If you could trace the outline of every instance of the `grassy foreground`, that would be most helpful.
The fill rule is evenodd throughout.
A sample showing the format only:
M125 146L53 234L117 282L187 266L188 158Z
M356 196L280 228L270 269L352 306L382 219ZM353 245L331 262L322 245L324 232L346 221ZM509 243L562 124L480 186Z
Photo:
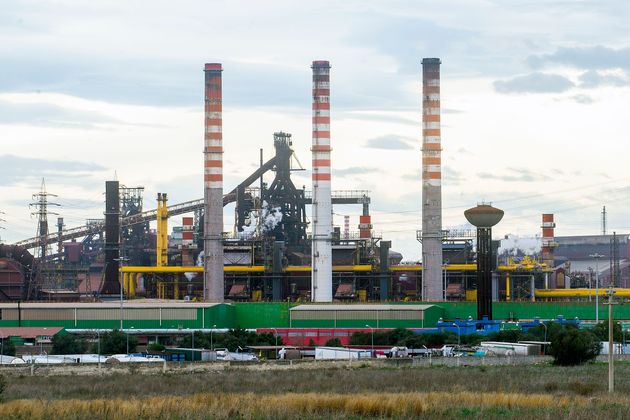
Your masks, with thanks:
M504 418L537 419L543 418L604 419L627 418L630 405L630 365L620 363L617 370L617 394L609 396L606 390L607 365L599 364L568 368L547 365L525 366L402 368L382 368L362 366L351 368L332 366L315 369L301 368L292 370L249 368L236 368L198 373L139 374L133 371L104 376L6 376L7 385L0 408L0 419L75 419L94 418L123 419L277 418L353 418L376 417L413 418Z
M623 404L612 404L607 401L593 401L584 397L559 397L539 394L479 393L466 392L452 393L435 393L382 393L342 395L320 394L292 394L272 395L240 394L201 394L184 397L158 397L122 400L66 400L48 401L34 400L16 400L0 405L0 418L36 419L51 418L65 419L88 418L127 419L132 418L179 418L183 419L248 417L259 418L297 418L398 417L403 418L432 415L440 417L462 416L467 417L494 417L517 416L521 418L539 418L553 415L568 416L574 418L587 417L594 418L593 410L599 412L603 418L614 418L626 413Z

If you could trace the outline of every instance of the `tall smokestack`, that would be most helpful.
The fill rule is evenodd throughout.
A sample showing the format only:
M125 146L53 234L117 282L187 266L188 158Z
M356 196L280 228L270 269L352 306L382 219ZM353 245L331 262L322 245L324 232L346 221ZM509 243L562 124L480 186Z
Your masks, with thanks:
M423 70L423 118L422 175L422 242L423 264L423 299L429 301L443 301L442 278L442 217L441 182L441 140L440 117L440 58L424 58L422 62Z
M312 224L312 300L316 302L332 302L332 221L330 139L330 66L329 61L313 61L312 65L313 77L312 158L313 171L312 176L313 187Z
M546 264L550 268L554 268L554 248L558 246L554 239L555 235L555 229L556 225L554 219L554 214L542 214L542 262Z
M204 270L204 300L212 302L224 302L224 264L222 235L223 229L223 193L222 156L223 152L222 143L222 67L220 63L207 63L204 68L205 76L205 112L204 155L204 206L205 210L204 223L204 253L205 257Z
M104 294L118 294L120 291L119 269L120 255L120 204L119 181L106 181L105 208L105 244L104 248L105 254L105 263L104 267L105 275L105 280L100 292Z

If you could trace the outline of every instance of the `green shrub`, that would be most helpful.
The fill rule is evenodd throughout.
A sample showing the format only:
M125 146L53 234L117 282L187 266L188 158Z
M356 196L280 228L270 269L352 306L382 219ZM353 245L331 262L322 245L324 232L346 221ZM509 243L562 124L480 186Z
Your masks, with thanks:
M343 346L340 340L341 339L334 337L336 338L332 338L326 341L325 346L330 347L341 347Z
M130 353L135 352L137 347L137 338L131 335L126 334L118 330L113 330L113 331L100 335L100 354L127 354L127 347ZM95 354L97 351L98 343L94 343L92 349Z
M7 339L3 339L1 345L0 344L1 354L9 356L15 356L15 346L11 340Z
M466 345L475 346L479 345L482 341L486 340L486 337L480 334L474 333L472 334L462 335L460 338L460 343Z
M349 342L350 345L370 345L371 343L371 337L369 333L361 332L356 332L351 335Z
M194 342L192 333L184 335L178 343L180 347L188 348L192 348L194 344L194 348L226 348L230 351L236 351L239 347L243 348L256 345L262 346L283 345L282 337L277 337L272 333L258 333L239 328L235 328L224 333L209 333L205 334L198 331L194 332Z
M597 324L592 328L592 332L598 337L600 341L609 341L609 324L608 319ZM618 322L613 322L613 342L621 342L623 339L622 325Z
M147 347L147 350L151 352L161 352L165 350L165 346L159 343L155 342L154 343L150 343Z
M427 334L416 334L412 336L407 338L406 338L402 344L406 347L411 348L422 348L426 346L427 340Z
M591 331L574 328L568 328L559 332L553 337L549 351L554 359L554 364L558 365L567 366L579 365L594 359L599 354L600 348L600 344L598 339Z
M350 345L371 345L372 342L376 345L390 346L403 345L410 339L414 337L414 333L408 329L402 328L398 328L388 331L382 331L356 332L352 334L349 341Z
M52 347L51 354L80 354L85 353L87 347L87 343L83 340L72 334L68 334L62 335L56 334L58 335L53 336L52 343Z

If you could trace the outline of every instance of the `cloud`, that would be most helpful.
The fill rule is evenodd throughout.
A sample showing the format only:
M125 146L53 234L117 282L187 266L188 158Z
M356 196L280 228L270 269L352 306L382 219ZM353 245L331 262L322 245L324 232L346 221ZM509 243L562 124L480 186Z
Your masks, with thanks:
M552 168L551 170L552 174L562 176L560 175L564 175L564 171L563 171L560 169L556 168Z
M27 181L31 182L33 178L72 178L72 183L83 183L90 180L89 175L99 171L104 171L108 169L95 163L75 161L52 160L22 157L13 155L0 155L0 178L4 186L13 185Z
M351 119L367 120L372 122L376 121L389 122L418 127L421 123L420 119L416 120L388 113L378 112L352 111L342 111L337 114L336 119L342 119L346 118Z
M559 48L553 54L535 55L528 57L527 62L534 68L541 68L548 64L559 64L581 69L612 69L617 68L630 69L630 47L618 49L598 45L598 46L587 47Z
M447 166L442 166L442 178L444 182L450 184L454 185L458 185L464 178L461 171L458 171Z
M442 165L442 179L445 184L454 185L459 185L461 181L465 179L462 172L456 170L449 166ZM420 185L421 184L422 176L420 168L419 168L413 172L401 175L401 178L405 180L416 182Z
M575 86L574 83L567 78L561 75L536 72L527 75L517 76L511 79L503 80L498 80L494 82L494 87L497 92L509 94L510 93L559 93L564 92Z
M80 97L120 103L143 104L191 105L195 99L202 102L202 93L195 92L186 80L202 79L202 75L192 73L194 69L200 71L200 65L187 67L191 65L178 60L164 60L158 63L149 59L143 64L141 60L74 55L66 56L48 52L35 57L27 56L9 56L4 59L6 70L0 83L0 90L12 92L31 92L36 91L62 93Z
M92 208L97 207L99 208L103 206L104 198L104 194L102 200L87 199L79 198L69 198L61 197L56 200L63 208L70 208L77 209Z
M0 100L0 124L14 125L17 124L22 125L67 128L79 128L83 129L92 128L100 124L122 124L122 122L97 112L92 112L66 108L50 104L42 103L19 103Z
M405 73L421 74L421 57L435 56L436 51L445 56L462 44L474 38L477 32L438 24L432 20L410 16L391 15L375 12L359 14L352 19L358 22L352 36L347 40L352 44L368 45L380 53L393 58L398 63L398 72Z
M153 58L136 59L109 57L104 58L75 56L67 57L53 55L45 57L6 57L3 61L5 71L0 81L0 90L11 92L27 92L38 91L62 93L89 99L128 104L177 106L195 106L203 103L203 62L188 59L164 60ZM223 85L225 93L224 104L231 106L287 106L310 103L310 79L308 65L301 71L281 65L223 61L224 72Z
M377 149L390 150L412 150L414 147L408 143L414 139L404 137L392 134L388 135L384 135L367 140L366 147Z
M503 173L499 174L495 173L481 172L477 173L477 177L484 179L491 179L498 180L506 182L531 182L548 180L549 178L547 175L541 174L530 170L525 168L507 168L507 172L512 172L512 174Z
M626 86L630 84L630 79L629 81L627 77L623 77L615 74L608 74L593 70L590 70L583 73L579 76L580 84L579 86L583 88L593 88L601 86Z
M368 167L350 167L342 169L333 169L333 176L346 177L344 176L360 175L370 173L374 173L378 171L378 168Z
M586 105L591 104L595 102L595 99L588 95L580 94L571 97L575 102Z

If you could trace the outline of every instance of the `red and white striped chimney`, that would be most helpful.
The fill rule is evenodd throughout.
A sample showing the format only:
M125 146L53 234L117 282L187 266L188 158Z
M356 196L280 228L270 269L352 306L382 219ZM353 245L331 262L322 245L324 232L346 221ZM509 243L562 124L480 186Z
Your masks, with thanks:
M313 192L312 215L312 302L332 302L332 211L331 188L330 105L330 65L328 61L313 61L312 66L313 87L312 146L312 174Z
M222 130L222 65L218 63L207 63L204 68L205 76L205 122L204 145L204 202L205 206L204 225L204 300L212 302L223 302L224 298L223 237L223 175L222 171L223 163Z
M194 243L194 224L193 217L182 217L182 241L181 246L182 262L182 266L193 266L192 256L190 250L195 248Z
M424 58L422 62L423 72L423 107L422 130L423 141L422 150L422 243L423 265L422 277L423 283L423 299L427 301L440 301L444 299L442 280L442 265L443 261L442 248L442 210L441 187L441 149L440 104L440 66L441 62L439 58Z
M193 221L194 223L193 217L182 217L182 246L189 248L193 247L194 243L194 230Z
M554 250L557 245L554 238L555 236L555 229L556 225L554 219L554 214L542 214L542 222L541 226L542 230L542 262L546 264L550 268L554 268Z

